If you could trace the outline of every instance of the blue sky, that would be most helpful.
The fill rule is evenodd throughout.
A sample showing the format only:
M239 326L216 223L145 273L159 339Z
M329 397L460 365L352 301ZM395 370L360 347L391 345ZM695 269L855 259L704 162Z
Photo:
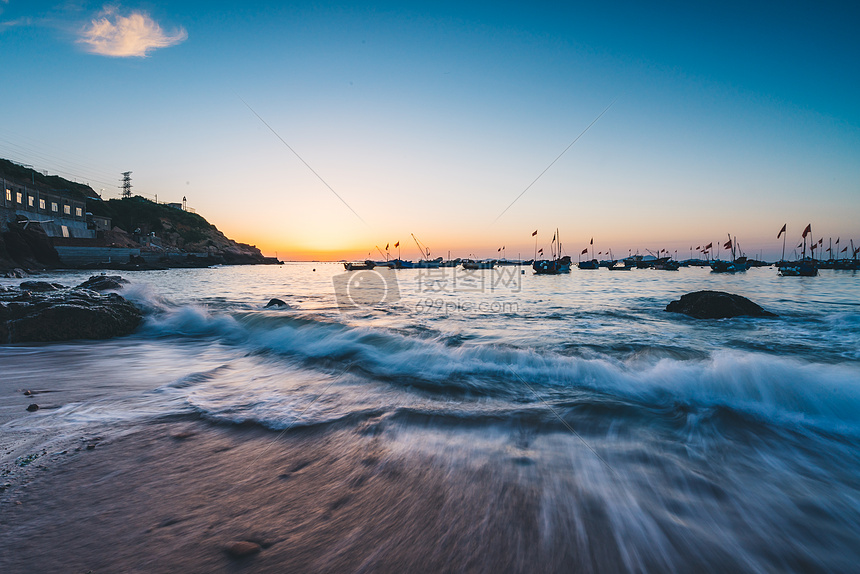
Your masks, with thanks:
M353 257L398 240L410 246L413 232L438 255L489 255L502 245L528 254L534 247L530 232L538 228L542 245L558 227L572 254L594 237L599 249L678 249L720 240L730 231L749 249L779 254L776 233L784 222L793 238L811 221L815 236L860 238L860 50L858 9L842 3L661 3L649 6L636 2L558 5L550 3L349 3L105 3L0 0L0 62L2 69L0 156L83 181L115 198L121 171L132 170L134 190L165 202L182 198L229 236L283 257ZM499 218L499 214L611 103L612 107Z

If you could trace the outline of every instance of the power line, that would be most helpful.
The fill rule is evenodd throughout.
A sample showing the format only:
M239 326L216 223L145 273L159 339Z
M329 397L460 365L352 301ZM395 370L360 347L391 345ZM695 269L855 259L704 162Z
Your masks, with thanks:
M617 100L616 98L560 153L522 192L493 220L493 224L500 219L526 192L558 161L584 134L611 108Z
M329 185L288 143L254 110L254 109L237 94L240 100L294 155L333 193L359 220L367 226L367 222Z

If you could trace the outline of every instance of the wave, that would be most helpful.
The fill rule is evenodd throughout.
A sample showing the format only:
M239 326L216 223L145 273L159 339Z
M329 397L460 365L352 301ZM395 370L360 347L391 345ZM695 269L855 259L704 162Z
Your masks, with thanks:
M165 307L147 317L142 336L212 338L250 353L283 362L280 367L322 373L324 381L347 373L351 384L369 394L380 394L379 385L396 394L374 402L373 411L385 407L385 400L405 401L467 402L480 411L482 401L501 401L511 406L544 401L570 408L608 400L624 408L630 404L653 413L687 411L727 410L759 421L854 435L860 431L860 371L854 364L827 364L734 349L711 352L686 352L671 348L649 351L646 345L622 358L592 348L585 354L484 343L454 334L417 328L415 334L393 329L353 326L292 312L244 312L232 314L214 314L202 306ZM278 407L294 412L299 406L278 401L276 389L262 418L277 417ZM347 400L362 404L357 410L367 406L353 394ZM319 415L326 420L336 420L340 415Z

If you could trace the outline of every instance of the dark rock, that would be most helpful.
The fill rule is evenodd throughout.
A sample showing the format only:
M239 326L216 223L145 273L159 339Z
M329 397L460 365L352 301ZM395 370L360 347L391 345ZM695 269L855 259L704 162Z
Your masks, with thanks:
M92 276L86 281L75 288L78 289L89 289L95 291L117 290L123 288L124 285L130 282L120 276L95 275L97 276Z
M61 264L59 256L50 239L38 223L27 224L26 229L23 224L11 223L7 226L7 230L0 235L0 262L6 261L15 263L14 267L40 268L51 267L57 267Z
M40 292L55 291L64 288L64 286L60 284L41 281L25 281L20 284L20 288L23 290Z
M103 339L126 335L134 331L142 320L142 312L130 302L115 293L103 294L88 290L65 290L51 292L29 293L25 298L23 293L13 294L0 294L0 343L41 342L80 339Z
M673 301L668 304L665 311L680 313L699 319L710 319L729 318L741 316L762 317L774 317L778 316L768 311L746 298L738 295L717 291L700 291L684 295L677 301Z
M7 278L26 278L29 274L22 269L18 268L14 268L6 272L4 275Z
M274 307L272 306L282 307L286 307L288 306L285 302L281 300L276 298L272 298L266 305L265 308Z
M224 551L233 558L244 558L259 553L262 548L259 544L248 541L233 541L224 546Z
M36 404L34 403L29 405L28 406L26 409L28 412L33 412L39 410L40 407Z

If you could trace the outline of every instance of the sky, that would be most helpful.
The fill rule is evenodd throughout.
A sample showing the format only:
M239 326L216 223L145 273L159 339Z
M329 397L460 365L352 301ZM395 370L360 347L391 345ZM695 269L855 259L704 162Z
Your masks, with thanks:
M400 242L403 258L419 258L412 233L438 257L495 256L503 245L507 257L532 257L535 246L547 248L557 228L566 252L576 257L593 237L595 251L620 255L664 249L689 257L689 249L734 236L749 255L780 256L779 228L787 223L789 254L807 223L817 238L860 241L860 8L848 2L569 2L391 2L132 2L117 4L79 0L0 0L0 156L89 184L106 199L119 196L121 172L132 171L133 192L158 201L182 201L230 237L285 260L380 257L376 249Z

